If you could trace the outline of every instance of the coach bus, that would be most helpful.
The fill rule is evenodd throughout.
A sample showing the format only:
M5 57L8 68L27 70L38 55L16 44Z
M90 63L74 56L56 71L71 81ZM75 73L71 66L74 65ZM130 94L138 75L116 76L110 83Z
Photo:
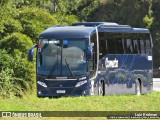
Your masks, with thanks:
M148 29L142 28L134 28L128 25L120 25L116 23L104 22L83 22L81 23L76 23L70 26L54 26L47 29L43 32L40 35L36 45L32 46L28 53L28 60L31 61L33 60L34 50L36 47L36 72L37 94L38 97L47 97L68 96L91 95L96 95L129 94L136 94L138 95L152 92L153 80L153 73L152 66L153 62L152 57L152 47L153 47L151 35Z

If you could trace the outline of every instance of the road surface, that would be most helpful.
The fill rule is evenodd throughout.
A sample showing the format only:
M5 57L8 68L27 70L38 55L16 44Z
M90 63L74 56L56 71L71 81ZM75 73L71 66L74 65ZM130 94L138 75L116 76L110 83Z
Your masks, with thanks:
M154 78L153 81L153 90L158 91L160 91L160 78Z

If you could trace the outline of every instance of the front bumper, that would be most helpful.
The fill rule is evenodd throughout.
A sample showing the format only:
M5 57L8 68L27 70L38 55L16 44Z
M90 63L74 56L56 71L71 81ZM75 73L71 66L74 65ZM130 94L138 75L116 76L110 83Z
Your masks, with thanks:
M89 92L89 85L87 84L77 87L44 87L38 84L37 85L37 96L40 97L53 97L68 96L81 96L90 95ZM57 92L58 91L66 91L62 93Z

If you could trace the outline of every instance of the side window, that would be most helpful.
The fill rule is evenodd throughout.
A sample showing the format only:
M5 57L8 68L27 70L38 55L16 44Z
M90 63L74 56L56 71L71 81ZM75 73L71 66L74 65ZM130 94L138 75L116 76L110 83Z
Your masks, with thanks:
M140 40L140 46L141 54L145 54L145 40Z
M100 57L99 55L100 59L104 57L106 54L107 56L107 40L106 40L102 39L104 40L99 40L99 49Z
M128 39L124 40L124 45L126 41L125 49L125 53L128 54L140 54L140 51L141 53L139 46L140 48L140 41L135 39Z
M140 54L139 45L138 41L139 43L139 41L134 39L133 42L133 53L136 54Z
M95 75L96 70L97 66L97 43L96 34L93 34L91 37L91 41L90 41L93 46L92 50L93 48L93 56L92 60L88 61L88 69L90 72L91 77Z
M146 54L151 55L152 54L151 51L152 53L151 46L150 40L146 40Z
M107 39L108 53L111 54L116 54L116 49L115 51L116 44L115 40L112 38L113 39L109 38Z
M133 53L133 40L129 39L126 39L127 48L126 49L126 53L130 54Z
M124 39L124 42L125 54L145 54L146 52L145 51L146 47L146 43L143 37L143 34L136 33L138 34L133 33L129 33L128 35L127 33Z
M122 38L117 38L119 39L109 39L107 40L108 52L110 54L124 54L124 46Z
M123 43L121 38L120 38L116 40L115 41L115 46L116 54L124 54L124 52Z
M106 42L107 46L106 44L107 48L108 55L109 54L124 54L125 53L124 48L124 43L123 34L117 33L108 33L109 38L108 36Z
M100 40L100 44L99 42L100 47L99 49L101 54L100 57L101 58L108 54L146 54L151 55L152 50L151 49L151 45L150 36L148 34L136 33L126 33L122 34L118 33L106 33L106 37L103 36L103 40Z

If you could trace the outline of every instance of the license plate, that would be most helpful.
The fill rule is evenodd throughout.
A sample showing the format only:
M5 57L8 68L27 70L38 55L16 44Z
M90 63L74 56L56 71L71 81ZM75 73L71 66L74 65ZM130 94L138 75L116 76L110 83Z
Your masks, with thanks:
M65 93L67 91L63 90L57 90L57 93Z

